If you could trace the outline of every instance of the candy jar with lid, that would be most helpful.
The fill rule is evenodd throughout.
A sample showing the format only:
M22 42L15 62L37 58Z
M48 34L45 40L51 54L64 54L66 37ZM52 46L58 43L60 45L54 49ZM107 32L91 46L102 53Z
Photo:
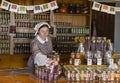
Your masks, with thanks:
M76 71L76 81L80 81L80 72L78 71Z
M85 77L85 75L84 70L81 70L80 77L82 81L86 79L84 79Z
M107 80L107 75L105 69L102 73L102 80L105 81Z

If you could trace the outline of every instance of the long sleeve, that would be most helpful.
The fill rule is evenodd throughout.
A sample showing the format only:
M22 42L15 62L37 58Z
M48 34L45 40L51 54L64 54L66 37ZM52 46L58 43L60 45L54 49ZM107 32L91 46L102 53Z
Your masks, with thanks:
M48 41L44 43L43 44L39 42L37 38L34 39L31 43L31 53L32 53L28 61L28 65L29 67L33 67L34 65L35 60L34 62L35 58L36 57L41 57L40 60L36 59L39 61L41 60L42 56L44 59L44 57L48 57L46 56L51 54L53 49L52 48L52 43L50 38L48 36ZM39 55L40 56L37 56L35 55ZM40 54L41 54L42 55L40 55ZM43 56L43 55L44 55L45 56ZM40 62L40 63L41 63L42 62Z

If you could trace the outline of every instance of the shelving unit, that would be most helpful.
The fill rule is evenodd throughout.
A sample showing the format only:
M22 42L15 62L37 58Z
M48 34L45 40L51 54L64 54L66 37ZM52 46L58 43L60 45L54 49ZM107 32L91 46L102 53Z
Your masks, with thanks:
M14 43L14 48L13 46L14 50L14 54L30 54L30 43L34 37L34 27L38 22L45 21L49 23L50 19L49 15L50 16L49 12L46 13L34 14L33 13L23 14L17 14L16 12L15 17L16 32L16 33L13 39Z
M4 66L0 66L0 68L22 68L26 66L28 59L31 54L30 49L30 44L32 40L34 37L34 26L38 23L42 21L46 21L46 22L50 23L50 13L48 12L36 14L30 13L26 14L22 14L14 13L13 14L14 17L10 16L11 14L11 12L7 11L2 11L4 12L0 12L0 41L1 39L0 44L0 63L1 65L4 64L2 65ZM10 19L12 19L10 18L14 19L16 28L16 32L12 35L9 34Z
M78 4L83 4L85 3L86 5L86 1L88 3L86 7L87 11L87 14L86 11L85 13L83 9L81 9L82 11L79 13L69 13L69 11L64 13L59 13L58 11L62 10L60 9L58 9L56 14L55 12L54 14L54 23L56 26L57 30L56 39L55 37L53 41L54 49L57 51L62 54L68 54L72 52L72 51L76 51L78 47L78 45L74 40L75 37L77 36L81 37L79 36L91 36L91 9L90 11L91 6L91 2L90 2L86 0L84 1L82 1ZM66 2L66 4L69 8L69 5L68 6ZM67 3L69 4L71 3Z
M0 55L7 54L9 54L10 50L10 36L6 35L8 34L8 30L10 18L10 13L6 11L7 12L0 12Z
M8 35L9 26L10 20L10 12L6 11L2 11L4 12L0 12L0 39L3 41L0 41L0 64L6 63L10 63L7 65L2 67L7 68L25 67L23 66L26 64L29 57L31 53L30 52L30 43L34 37L34 27L38 22L45 21L51 24L50 12L47 12L36 14L31 13L23 14L14 13L14 17L16 29L16 34L15 32L14 36ZM83 11L77 14L71 13L73 14L67 13L58 13L54 12L52 20L54 23L56 27L56 37L53 37L53 49L61 54L68 54L72 52L72 51L76 51L78 47L78 44L74 42L74 38L77 36L90 36L91 30L91 11L90 9L91 5L87 5L90 6L87 8L89 8L87 13ZM86 3L86 1L90 3L92 3L86 0L83 0L79 2L82 3ZM16 65L16 63L18 63L21 62L21 64ZM8 61L4 61L5 58ZM6 55L8 56L3 56Z

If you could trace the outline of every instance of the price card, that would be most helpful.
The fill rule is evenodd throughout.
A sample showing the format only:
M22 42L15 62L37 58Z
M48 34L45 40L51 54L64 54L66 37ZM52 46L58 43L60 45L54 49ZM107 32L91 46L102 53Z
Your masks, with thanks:
M92 65L92 59L87 59L87 65Z
M76 65L76 66L80 64L80 59L74 59L74 65Z
M114 63L114 59L110 58L109 60L109 64L113 64Z
M97 65L102 65L102 60L103 59L99 58L97 60Z

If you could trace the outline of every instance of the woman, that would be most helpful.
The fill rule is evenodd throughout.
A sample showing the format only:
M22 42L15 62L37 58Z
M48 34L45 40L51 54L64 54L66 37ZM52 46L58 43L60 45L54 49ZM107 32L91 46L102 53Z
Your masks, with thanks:
M52 54L53 48L52 50L52 45L51 38L49 36L49 31L50 25L46 22L40 22L42 23L38 23L35 27L34 30L37 32L35 34L36 36L31 43L31 50L32 54L29 59L28 62L28 67L30 68L34 68L34 66L35 64L39 66L42 66L47 65L48 58L46 57Z

